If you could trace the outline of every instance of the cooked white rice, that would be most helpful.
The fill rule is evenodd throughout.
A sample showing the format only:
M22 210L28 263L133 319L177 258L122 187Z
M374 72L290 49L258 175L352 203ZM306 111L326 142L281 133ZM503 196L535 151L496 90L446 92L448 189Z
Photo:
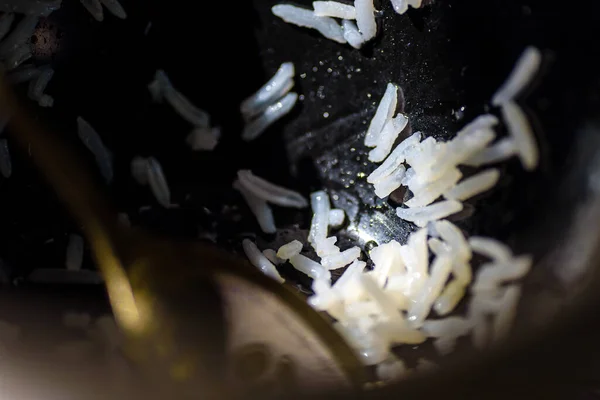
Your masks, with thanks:
M303 247L302 243L298 240L294 240L280 247L277 252L277 258L284 260L288 260L294 256L300 253Z
M501 111L509 133L515 142L515 148L523 166L526 170L530 171L536 168L539 162L539 153L536 142L534 133L527 116L519 105L511 101L508 101L502 104Z
M430 276L427 280L424 288L416 298L407 315L412 327L421 327L425 319L430 312L434 302L440 295L452 271L452 260L448 255L443 255L435 258L432 264L431 269Z
M406 171L404 166L400 166L395 172L387 176L374 184L374 191L376 196L382 199L390 195L394 191L400 187Z
M111 182L114 174L113 169L113 158L111 153L106 147L96 130L86 121L82 117L78 117L77 120L78 135L80 139L86 147L94 156L99 169L103 177L107 183ZM142 182L148 178L143 176L147 174L147 170L143 164L144 160L136 159L135 164L135 171L134 175L138 181Z
M256 176L249 170L239 170L237 175L240 184L254 195L270 203L284 207L303 208L308 207L308 201L300 194L296 192L271 183L262 178Z
M408 123L408 118L402 114L398 114L395 118L393 118L386 123L382 131L378 140L378 143L375 149L369 152L368 159L373 162L381 162L389 155L395 142L399 135Z
M282 283L285 281L280 275L275 266L264 256L253 242L248 239L244 239L242 242L243 249L251 264L253 265L266 275L275 280Z
M221 136L221 129L217 127L213 128L198 127L198 128L193 129L191 133L186 137L186 142L192 150L197 151L210 151L214 150L218 143Z
M31 48L28 44L24 44L19 47L10 54L7 59L3 62L5 70L9 71L16 68L24 62L31 58L32 56Z
M81 0L82 5L86 8L93 18L100 22L103 21L104 17L102 6L99 0Z
M345 214L344 210L340 209L331 209L329 212L329 219L328 223L330 227L340 227L344 222L345 218Z
M266 249L262 252L265 257L275 265L280 265L286 261L284 260L283 260L278 257L277 258L277 253L275 250L271 249Z
M331 281L331 273L320 264L306 257L301 254L296 254L298 255L293 256L289 261L295 269L305 274L311 278L317 280Z
M239 191L256 219L263 233L272 234L277 231L272 210L269 206L266 201L258 197L241 185L237 179L233 184L233 188L238 191Z
M333 19L328 17L322 17L318 16L311 10L286 4L280 4L272 7L272 13L282 19L286 22L303 27L314 29L318 31L325 37L340 43L346 43L341 26Z
M375 11L374 7L373 0L355 0L354 5L356 12L356 20L358 28L365 42L370 40L376 36L377 30L377 26L374 13Z
M36 15L26 15L16 26L12 31L0 44L0 58L4 59L28 41L33 34L38 23L39 23L40 17Z
M399 379L406 374L408 370L405 365L402 361L394 357L390 357L377 365L376 370L376 375L379 380L384 382L393 381Z
M336 1L314 1L313 3L314 15L321 17L330 17L349 20L353 20L356 19L356 10L354 6Z
M422 3L422 0L391 0L392 5L396 13L400 14L404 14L408 9L409 5L415 8L420 8Z
M354 48L359 49L361 48L365 41L362 34L360 33L356 24L354 21L346 20L342 20L343 35L344 39Z
M256 139L274 123L290 112L293 107L297 102L298 96L296 93L288 93L281 99L275 103L267 107L263 114L262 114L254 120L248 123L244 128L242 134L242 140L249 141Z
M434 310L438 316L445 316L452 312L456 307L460 301L464 298L466 291L466 287L464 283L460 281L455 279L448 283L439 297L435 301L433 307Z
M322 257L321 262L322 266L328 270L332 270L341 268L355 261L360 255L361 251L359 247L353 247L351 248L336 254L330 254Z
M428 222L445 218L462 210L464 206L460 202L452 200L446 200L434 204L423 207L409 208L397 208L396 211L397 216L404 220L415 223L417 226L422 227L426 226Z
M37 102L40 106L45 107L52 107L54 102L53 98L44 93L47 86L52 78L54 74L54 70L49 67L41 67L40 72L35 79L31 81L29 86L28 93L28 97L33 100Z
M245 119L248 120L262 113L271 105L287 94L292 88L294 84L293 78L295 74L294 64L290 62L284 62L279 68L271 79L254 94L246 99L241 103L240 110Z
M512 101L522 92L524 88L528 86L538 72L542 58L541 52L535 47L529 46L524 51L516 63L512 72L506 81L494 95L492 99L492 104L496 106L501 106L510 101Z
M159 162L154 157L150 157L147 159L148 165L148 182L154 196L159 204L166 208L172 208L170 190L161 166Z
M413 208L426 206L432 203L443 194L455 186L462 176L462 174L458 169L453 167L448 169L445 173L436 180L422 185L418 190L413 188L409 184L409 188L413 191L414 197L404 203L407 206Z
M512 258L512 252L508 246L494 239L476 236L474 236L469 239L468 243L472 250L472 251L491 259L495 263L508 263Z
M371 121L366 134L364 142L365 146L370 147L376 147L379 143L382 132L385 126L392 118L396 110L398 98L398 87L392 83L388 83L386 90Z
M122 19L126 19L127 15L125 11L121 5L118 0L100 0L102 4L106 7L108 11L118 18Z
M378 183L386 177L392 175L401 168L406 169L402 164L405 160L406 153L413 147L419 144L421 137L421 132L416 132L400 143L380 166L367 177L367 182L374 184Z
M447 199L454 200L463 201L480 194L494 187L500 178L500 172L496 169L488 169L470 177L460 182L460 183L444 193L444 197Z
M462 164L475 167L477 167L504 161L518 154L515 141L513 138L508 137L500 140L496 143L482 150L471 157Z

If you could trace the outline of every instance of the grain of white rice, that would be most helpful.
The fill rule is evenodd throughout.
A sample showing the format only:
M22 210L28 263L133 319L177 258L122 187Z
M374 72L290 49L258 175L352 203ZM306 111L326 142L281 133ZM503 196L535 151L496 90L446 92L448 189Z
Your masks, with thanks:
M410 235L407 242L407 247L411 249L411 259L404 259L409 273L417 274L426 278L429 269L427 269L429 257L427 241L427 229L420 229Z
M432 203L442 195L456 185L463 175L457 168L449 168L444 174L434 181L424 185L417 191L413 192L414 197L404 203L407 206L413 208L426 206Z
M332 270L341 268L353 262L359 257L361 252L360 248L356 246L336 254L332 254L322 257L321 262L322 266L327 269Z
M529 256L520 256L502 264L487 264L481 267L477 273L475 282L471 289L474 292L494 290L503 284L523 278L530 270L532 265L532 258Z
M434 255L451 254L452 254L452 250L450 246L446 243L440 240L439 238L434 237L430 239L429 238L428 243L429 247L434 254ZM427 228L429 233L429 225ZM434 225L434 222L429 224Z
M315 295L309 297L307 301L310 306L319 311L326 311L337 320L345 321L346 319L342 301L341 300L335 291L331 290L330 282L326 280L317 280L313 280L312 288Z
M358 28L363 37L363 39L365 42L370 40L376 36L377 30L377 26L374 15L375 11L374 7L373 0L355 0L354 5L356 12L356 20Z
M387 359L389 355L389 344L376 335L370 332L366 332L356 326L350 325L346 325L338 323L334 323L334 327L348 343L352 347L353 347L358 357L364 365L376 365Z
M92 319L91 315L87 313L66 312L63 316L63 323L67 328L86 329L90 326Z
M409 5L413 7L413 8L417 8L421 7L422 1L423 0L391 0L392 5L396 13L400 14L404 14L408 9Z
M381 308L377 305L375 301L369 300L359 300L352 302L347 302L345 309L347 314L351 320L357 320L365 317L370 318L377 316L381 314ZM361 289L363 289L359 279L358 281L361 286Z
M4 13L0 18L0 40L2 40L10 30L15 18L15 14L11 12L4 12ZM0 6L0 10L2 8L1 4Z
M281 283L285 281L281 276L274 265L264 256L253 242L248 239L244 239L242 242L243 249L251 264L257 268L263 273L273 279Z
M319 256L323 256L329 253L329 251L334 250L329 246L325 247L325 241L327 237L329 221L330 203L329 197L325 191L318 191L311 194L311 206L313 215L308 237L308 241L313 247Z
M96 162L103 177L107 183L113 182L112 181L114 173L113 170L113 157L110 151L106 147L96 130L86 121L81 117L77 118L78 135L80 139L89 151L94 155ZM141 169L146 173L146 169Z
M406 375L408 371L404 363L400 360L394 357L390 357L377 365L376 370L376 375L379 380L386 382L394 381L399 379Z
M288 260L292 257L298 254L302 251L303 246L301 242L297 240L294 240L280 247L277 252L277 257L284 260Z
M382 244L371 250L369 255L374 265L372 273L374 278L379 286L382 288L390 275L404 272L405 264L401 252L401 245L397 241L393 240L389 242Z
M353 20L356 19L356 10L354 6L336 1L314 1L313 3L314 15L322 17L330 17L349 20Z
M408 118L401 114L399 114L387 122L380 135L378 143L375 149L374 149L369 152L368 159L373 162L382 162L389 155L396 140L401 132L408 124Z
M407 324L399 310L390 299L386 293L382 290L380 286L370 275L362 274L360 278L361 283L367 295L376 303L386 320L392 321L403 325L407 328Z
M308 201L300 194L296 192L271 183L255 175L249 170L239 170L237 174L240 184L254 195L270 203L284 207L303 208L308 207Z
M384 339L388 343L393 345L406 344L421 344L426 340L426 336L418 330L408 327L406 323L395 320L393 321L381 321L374 326L372 330L377 336Z
M511 101L502 104L501 111L508 131L515 142L515 147L518 151L518 155L524 168L529 171L535 169L539 162L539 154L534 133L529 121L526 115L520 106Z
M275 103L268 106L265 112L245 126L242 133L242 139L246 141L250 141L255 139L259 136L274 123L289 113L296 103L298 98L297 93L292 93L287 94L281 99Z
M127 15L125 11L121 5L118 0L100 0L103 5L108 9L108 11L118 18L122 19L126 19Z
M362 261L356 260L351 264L350 264L343 273L333 285L332 287L350 304L357 299L360 295L361 290L358 287L358 278L364 270L366 263Z
M435 339L433 342L433 346L440 355L445 356L455 351L456 347L456 342L457 342L456 338L442 337L444 338Z
M296 254L298 255L293 256L289 261L295 269L305 274L313 279L322 280L331 280L331 273L320 264L306 257L301 254Z
M360 49L365 42L363 36L359 31L357 26L355 22L346 19L342 21L343 35L344 38L353 48Z
M469 318L473 324L472 336L472 340L473 346L477 349L481 350L485 349L488 345L491 338L492 330L489 319L488 320L487 316L481 313L475 313L471 311L470 312Z
M99 22L103 22L104 16L102 6L99 0L81 0L81 3L92 16L95 19Z
M199 127L193 129L191 133L186 137L186 142L192 150L197 151L212 151L217 145L221 136L221 129L217 127L211 128Z
M159 162L154 157L150 157L147 159L148 163L148 180L151 190L159 204L166 208L172 208L170 190L161 166Z
M294 64L290 62L284 62L279 68L272 78L255 93L246 99L241 103L240 110L245 119L248 120L262 113L269 106L284 96L290 91L294 84L293 78L295 74Z
M3 0L0 3L0 12L7 13L14 13L32 15L45 17L54 11L60 8L61 4L61 0L51 0L47 1L33 0Z
M535 47L530 46L526 48L517 61L511 73L505 82L492 97L492 104L496 106L500 106L508 102L513 100L522 92L524 88L530 84L536 74L538 73L542 58L541 52Z
M280 265L284 263L286 261L277 257L276 251L272 249L266 249L262 251L263 255L272 263L275 265Z
M506 338L508 335L515 319L517 311L517 306L521 293L521 288L517 285L511 285L506 290L503 296L500 311L494 316L493 327L493 341L497 342Z
M407 164L409 164L415 175L409 179L413 180L418 176L421 185L434 180L438 177L429 177L428 175L437 162L445 160L445 154L447 151L448 143L442 142L438 142L434 137L428 137L419 144L411 148L405 155ZM417 190L411 185L407 183L407 186L411 187L411 190ZM455 166L449 163L448 162L448 167Z
M407 315L412 327L417 328L421 326L428 315L434 302L440 295L450 275L452 266L452 260L448 255L443 255L435 258L432 264L430 275L421 291L416 297Z
M0 172L4 178L9 178L12 174L12 163L8 143L6 139L0 139Z
M330 227L340 227L344 222L345 217L345 213L344 210L340 209L331 209L329 212L329 221L328 223Z
M194 105L189 99L182 94L175 88L164 70L160 69L156 71L154 79L148 86L152 96L155 101L159 101L164 97L179 115L195 127L203 127L208 128L210 125L210 118L208 114Z
M52 78L54 74L54 70L49 67L42 67L39 74L36 79L31 81L29 86L28 93L28 97L33 100L38 102L39 105L43 107L50 107L54 104L52 98L44 94L46 88Z
M104 281L102 277L98 272L89 270L82 270L74 271L63 269L58 269L41 268L33 270L28 276L27 280L32 283L49 284L67 284L98 285L103 284Z
M265 233L272 234L277 231L272 210L269 206L266 201L257 197L245 188L236 180L233 185L234 190L239 191L256 219L261 229Z
M66 252L65 265L68 270L73 271L77 271L81 269L83 261L84 249L84 241L82 237L76 234L72 234L69 236L69 240Z
M6 81L11 84L14 85L25 82L29 81L37 77L41 70L30 65L26 65L14 71L9 72L6 76Z
M455 255L462 261L468 261L471 259L472 255L471 249L465 237L462 232L457 226L446 220L434 222L435 227L440 236L450 247Z
M149 173L149 167L147 159L143 158L139 156L137 156L132 159L131 166L131 172L132 176L137 183L141 185L145 185L148 183Z
M16 49L9 55L4 63L5 70L9 71L14 69L33 56L29 44L25 44L20 46Z
M513 138L508 137L500 140L491 146L484 149L471 157L462 164L475 167L477 167L484 165L496 163L506 160L518 154L515 141Z
M30 37L32 36L39 21L39 16L33 15L26 15L17 25L13 30L0 44L0 58L5 58L7 57L18 48L25 44Z
M367 177L367 182L374 184L382 180L387 176L391 175L400 168L405 168L401 165L405 160L406 152L411 148L419 143L421 139L421 132L416 132L400 143L380 166Z
M392 83L388 83L386 90L371 121L366 134L364 142L365 146L370 147L375 147L379 142L383 130L385 126L392 118L396 110L398 98L398 87Z
M445 192L444 195L445 199L463 201L480 194L494 187L499 180L500 174L499 170L495 169L488 169L472 176L462 181L451 189Z
M512 252L509 247L497 240L490 238L475 236L470 237L468 242L473 252L475 252L489 258L495 263L508 263L512 258Z
M468 335L472 328L472 322L462 317L449 317L447 318L432 320L428 320L423 323L422 330L428 337L439 338L447 337L456 338Z
M396 211L397 216L404 220L412 222L421 227L425 227L428 222L438 220L459 212L463 209L462 203L452 200L446 200L428 206L416 208L397 208Z
M333 19L328 17L320 17L315 15L313 11L307 9L285 4L280 4L272 7L272 13L287 22L299 26L318 30L324 37L340 43L346 43L341 26Z
M454 279L446 286L441 294L435 301L433 308L436 313L440 316L444 316L448 314L453 311L460 301L463 299L466 292L466 288L464 283L458 280Z
M495 132L490 128L483 128L476 126L475 122L464 128L452 141L447 142L447 147L442 157L438 158L430 169L426 169L422 171L417 171L423 181L431 181L439 178L447 169L463 163L482 150L495 139Z
M390 175L388 175L374 184L374 191L376 196L382 199L390 195L394 191L400 187L406 171L404 166L400 166L397 170Z

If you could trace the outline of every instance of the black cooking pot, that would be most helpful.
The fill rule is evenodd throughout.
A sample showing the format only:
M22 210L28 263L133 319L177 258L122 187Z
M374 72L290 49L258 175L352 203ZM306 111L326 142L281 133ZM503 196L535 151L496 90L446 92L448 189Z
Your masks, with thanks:
M411 130L447 140L468 121L485 112L498 113L488 102L527 45L540 47L545 59L538 79L522 100L534 125L542 157L538 170L525 173L516 159L501 165L502 180L492 192L467 203L469 212L454 219L468 233L492 236L507 242L516 253L532 253L537 263L525 283L514 340L488 354L473 354L467 349L440 363L448 366L438 373L366 392L369 396L450 397L455 398L515 396L574 397L593 393L596 368L595 311L598 280L595 272L600 216L600 48L597 44L600 5L590 0L562 7L543 1L436 1L398 16L387 1L377 1L379 36L360 51L326 40L315 32L285 24L269 12L275 1L177 3L121 1L129 16L125 21L107 17L103 23L95 22L76 1L67 2L39 26L35 34L35 63L51 63L57 72L47 91L57 99L53 108L41 109L26 100L24 87L14 87L25 113L79 152L98 185L102 180L76 133L76 117L81 115L97 129L115 158L115 182L104 189L115 211L126 212L134 225L166 237L183 240L211 237L223 251L240 253L241 239L253 235L261 247L274 247L297 237L305 237L310 219L309 211L277 211L278 235L263 235L239 195L230 188L237 170L245 167L274 182L308 193L325 187L336 206L345 210L350 222L337 234L341 244L358 243L364 247L392 239L404 241L414 226L395 218L394 209L403 196L398 192L387 201L378 200L364 178L375 166L366 162L366 150L362 144L365 128L388 81L398 83L403 93L402 110L410 116ZM25 147L17 151L15 137L8 137L14 156L14 177L1 182L0 209L0 248L6 280L0 317L37 331L57 320L65 308L101 314L109 309L103 287L46 286L27 282L32 269L62 267L68 234L86 228L69 217L50 185L45 184ZM238 111L240 102L258 88L286 60L296 65L296 90L301 96L298 107L258 139L247 144L239 138L243 122ZM222 127L223 137L215 152L191 152L184 142L190 127L167 107L153 103L146 87L159 67L167 71L175 86L212 117L213 124ZM166 210L155 203L148 190L133 183L128 165L135 155L154 156L162 163L178 208ZM310 282L289 268L282 271L300 292L310 293ZM431 350L422 347L397 351L409 364ZM83 268L95 268L88 255ZM18 126L9 126L9 132L18 135Z

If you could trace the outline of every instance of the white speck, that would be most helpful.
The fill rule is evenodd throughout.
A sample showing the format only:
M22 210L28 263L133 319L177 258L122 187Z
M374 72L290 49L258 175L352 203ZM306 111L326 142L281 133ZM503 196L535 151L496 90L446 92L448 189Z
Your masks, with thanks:
M329 116L329 114L330 113L327 112L323 113L323 117L326 118L330 117Z
M307 74L305 73L303 73L299 76L303 79L306 78Z
M327 71L328 73L332 73L334 71L330 68L328 68Z
M362 71L361 68L357 68L355 71L358 73Z
M341 61L343 60L343 56L339 55L341 56L338 56L338 60Z
M300 101L304 101L305 97L304 95L300 95L299 98Z
M371 93L367 93L367 97L370 98L372 97L372 94Z
M318 67L314 66L312 69L313 72L317 72L318 71Z

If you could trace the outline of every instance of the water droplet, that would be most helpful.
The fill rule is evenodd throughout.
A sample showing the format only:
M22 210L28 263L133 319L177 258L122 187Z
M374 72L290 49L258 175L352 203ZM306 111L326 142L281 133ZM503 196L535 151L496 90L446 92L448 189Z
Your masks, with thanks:
M339 55L341 56L338 56L338 60L341 61L343 60L343 56Z
M334 201L338 201L339 200L339 196L336 194L335 193L332 197L332 198Z
M299 98L300 101L304 101L305 97L304 95L300 95Z
M314 66L312 69L313 72L317 72L318 71L318 67Z

